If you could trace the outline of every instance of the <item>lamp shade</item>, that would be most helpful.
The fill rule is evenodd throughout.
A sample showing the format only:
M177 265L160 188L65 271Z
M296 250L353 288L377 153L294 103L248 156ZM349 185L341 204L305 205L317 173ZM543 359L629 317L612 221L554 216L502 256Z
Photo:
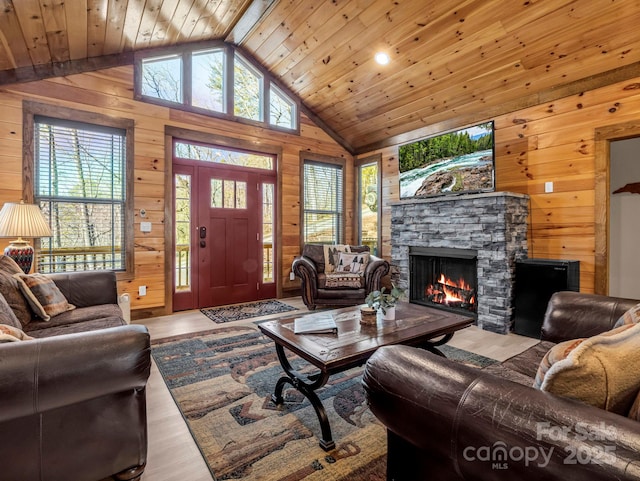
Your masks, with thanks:
M49 226L38 205L32 204L26 204L22 201L19 203L5 203L0 212L0 237L16 237L20 238L24 237L29 238L49 237L52 235Z
M20 268L26 273L30 271L33 260L34 249L23 237L30 238L49 237L52 235L48 224L38 206L33 204L26 204L22 201L19 203L5 203L0 212L0 237L17 237L18 239L11 242L4 250L4 254L14 259Z

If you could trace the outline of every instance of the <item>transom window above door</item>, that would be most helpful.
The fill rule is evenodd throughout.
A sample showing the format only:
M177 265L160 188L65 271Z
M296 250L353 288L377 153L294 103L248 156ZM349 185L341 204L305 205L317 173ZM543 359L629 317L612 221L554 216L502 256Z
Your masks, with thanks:
M174 156L179 158L230 165L240 167L244 167L268 170L274 170L275 166L273 156L227 149L215 146L211 146L177 140L174 144Z

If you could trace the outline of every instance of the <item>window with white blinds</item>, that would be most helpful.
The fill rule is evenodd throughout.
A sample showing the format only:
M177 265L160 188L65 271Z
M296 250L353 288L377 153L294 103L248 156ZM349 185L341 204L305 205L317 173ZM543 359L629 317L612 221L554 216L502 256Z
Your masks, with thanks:
M127 153L126 130L46 117L34 116L34 197L51 225L52 237L41 239L38 266L38 272L61 272L105 269L120 271L126 269L125 227Z
M343 169L341 165L305 160L303 175L303 197L304 201L303 214L303 243L323 243L334 244L343 242Z

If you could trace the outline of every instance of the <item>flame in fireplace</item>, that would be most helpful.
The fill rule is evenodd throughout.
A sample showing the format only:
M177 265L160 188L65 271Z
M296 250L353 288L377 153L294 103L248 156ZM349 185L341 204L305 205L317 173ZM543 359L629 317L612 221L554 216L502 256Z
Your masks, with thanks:
M475 304L475 293L471 285L467 283L463 278L455 281L447 277L441 273L438 281L426 288L425 293L428 299L435 303L447 305L453 305L458 306L463 305L470 306Z
M460 279L456 282L444 276L442 273L437 281L442 284L445 295L445 302L460 302L465 301L459 294L461 290L469 292L472 291L472 287L462 279Z

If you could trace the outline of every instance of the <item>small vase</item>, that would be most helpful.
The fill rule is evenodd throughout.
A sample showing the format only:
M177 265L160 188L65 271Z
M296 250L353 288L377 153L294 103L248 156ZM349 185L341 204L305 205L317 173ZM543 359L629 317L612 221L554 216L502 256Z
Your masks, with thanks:
M396 308L395 306L391 306L386 308L386 313L383 318L386 322L387 321L395 320Z
M395 306L391 307L387 307L384 311L381 309L378 310L377 313L378 320L383 321L388 321L395 320Z

